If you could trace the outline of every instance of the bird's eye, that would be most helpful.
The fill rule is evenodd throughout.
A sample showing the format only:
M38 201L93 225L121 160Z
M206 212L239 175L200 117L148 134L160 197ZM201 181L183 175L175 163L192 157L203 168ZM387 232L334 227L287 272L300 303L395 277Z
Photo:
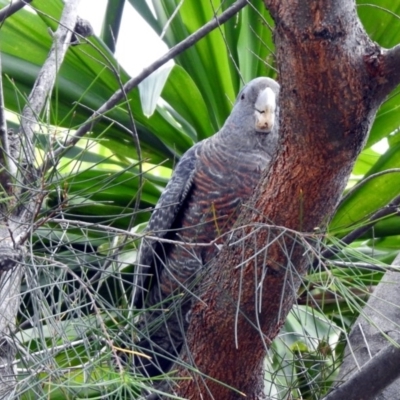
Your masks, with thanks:
M245 94L242 94L241 96L241 100L244 100L245 98Z

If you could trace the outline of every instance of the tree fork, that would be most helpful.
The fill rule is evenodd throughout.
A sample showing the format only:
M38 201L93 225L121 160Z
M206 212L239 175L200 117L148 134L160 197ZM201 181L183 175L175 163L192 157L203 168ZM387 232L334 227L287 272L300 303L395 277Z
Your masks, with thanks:
M194 304L187 340L188 351L182 357L202 373L191 373L183 367L178 367L178 376L194 378L180 381L175 390L176 395L191 399L230 399L239 398L256 399L263 398L263 362L268 346L278 333L296 299L296 294L308 264L304 248L293 235L282 235L283 228L268 228L267 223L310 234L317 228L323 231L334 212L357 157L364 145L377 110L387 95L400 82L400 47L386 50L371 41L358 20L354 0L317 0L313 1L277 0L264 0L275 22L276 54L281 87L280 104L281 146L276 158L260 183L249 206L245 207L236 226L244 227L236 230L207 273L201 294L202 301Z

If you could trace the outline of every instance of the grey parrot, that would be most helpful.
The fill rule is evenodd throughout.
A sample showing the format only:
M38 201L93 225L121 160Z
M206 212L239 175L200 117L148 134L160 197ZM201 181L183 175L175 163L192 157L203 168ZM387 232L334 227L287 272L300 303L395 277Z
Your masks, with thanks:
M134 305L143 310L139 323L140 338L136 350L150 357L137 357L134 364L144 376L155 376L168 371L178 357L184 342L191 302L196 297L195 284L199 274L218 252L218 245L224 242L224 235L231 229L237 218L242 204L250 198L265 168L269 166L271 159L276 152L278 141L278 106L279 84L270 78L262 77L253 80L243 87L237 98L232 111L222 128L214 135L196 144L183 155L173 173L153 212L140 246L134 280Z

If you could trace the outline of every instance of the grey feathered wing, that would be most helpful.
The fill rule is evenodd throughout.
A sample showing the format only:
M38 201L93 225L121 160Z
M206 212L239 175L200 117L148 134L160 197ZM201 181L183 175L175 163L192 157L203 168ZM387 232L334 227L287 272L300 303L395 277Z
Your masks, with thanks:
M150 236L160 238L164 238L173 225L177 216L189 193L192 186L193 180L196 170L196 160L197 162L196 150L202 145L201 141L183 155L176 167L170 180L160 198L152 214L144 234ZM162 269L162 262L156 262L157 258L155 254L158 244L157 240L147 238L144 236L139 249L136 267L134 275L133 297L135 305L139 307L143 306L146 295L150 288L148 283L152 276L159 276L155 269Z

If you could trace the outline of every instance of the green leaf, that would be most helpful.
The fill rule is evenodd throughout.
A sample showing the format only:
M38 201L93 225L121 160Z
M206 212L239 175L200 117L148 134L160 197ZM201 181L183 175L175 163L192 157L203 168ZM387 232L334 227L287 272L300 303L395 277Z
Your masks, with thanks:
M179 65L175 65L171 72L168 80L162 92L162 98L170 104L187 122L193 126L197 135L197 140L201 140L209 136L214 133L213 128L210 122L209 116L206 104L198 88L188 73Z
M105 13L105 17L102 28L101 37L104 42L108 47L113 54L115 51L116 43L118 39L119 32L125 3L125 0L108 0L106 9Z
M120 68L110 52L98 38L91 37L87 43L70 48L61 69L52 103L51 123L58 126L77 127L91 115L92 111L98 109L120 86L120 80L126 82L129 76ZM51 45L51 37L47 29L49 25L54 29L54 21L43 13L56 17L60 12L62 4L61 0L51 2L33 2L42 13L37 15L22 10L6 20L0 32L0 39L2 43L3 71L10 79L5 81L6 106L17 113L21 110L42 64L46 57ZM129 95L129 104L133 112L137 130L142 146L143 156L150 159L155 163L174 158L181 154L187 149L189 141L185 140L175 126L171 126L157 110L150 120L142 113L138 89L134 89ZM102 138L109 139L119 135L119 140L130 142L131 156L138 158L133 144L132 135L124 127L131 127L131 121L124 105L120 105L107 113L107 117L118 122L111 131L106 131L111 123L103 118L94 128L95 135L105 132Z
M357 0L357 11L364 27L373 41L378 43L385 48L390 48L398 44L398 38L400 3L390 0ZM400 126L400 119L399 115L400 101L399 90L397 89L381 107L378 113L370 134L367 145L368 147L377 142Z
M363 150L357 159L357 160L353 169L352 173L355 175L366 175L369 170L373 167L378 160L380 156L380 154L370 148L366 148L368 149Z
M359 224L377 210L387 205L400 191L400 173L394 172L380 175L369 180L353 191L340 205L330 225L330 230L341 230L342 234ZM366 177L390 169L400 167L400 143L387 150L385 154L381 155L374 165L369 171Z
M389 48L398 44L398 32L394 27L399 24L400 4L391 0L358 0L357 3L358 7L357 8L358 14L364 27L371 38L385 48Z
M382 138L387 137L397 129L400 127L400 92L397 88L391 95L383 104L380 108L377 114L376 118L374 122L367 142L366 147L369 147L374 144L381 140Z
M157 70L153 73L140 84L139 87L141 101L143 113L148 118L153 114L156 108L162 91L170 73L172 66L167 66Z

